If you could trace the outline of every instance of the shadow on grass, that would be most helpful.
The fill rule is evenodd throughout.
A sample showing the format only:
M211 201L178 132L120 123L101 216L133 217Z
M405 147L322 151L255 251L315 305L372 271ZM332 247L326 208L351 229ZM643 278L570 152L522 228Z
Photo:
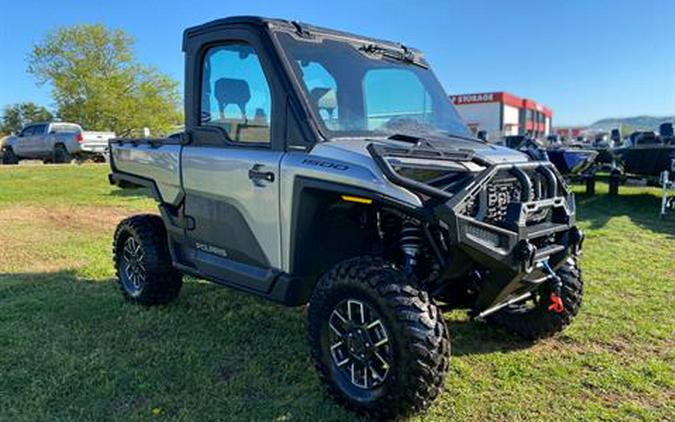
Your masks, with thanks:
M163 415L178 419L239 420L346 420L351 416L330 400L321 387L309 357L302 308L286 308L212 284L186 279L180 298L168 305L153 307L136 306L125 302L112 279L94 280L79 278L74 270L49 273L0 273L0 337L6 358L0 360L0 391L13 385L23 386L10 397L0 398L0 409L9 399L18 415L50 415L58 419L84 418L104 419L112 413L122 420L149 419L152 409L160 408ZM10 365L13 356L20 360ZM38 391L33 386L47 386Z
M245 313L247 318L240 321L243 327L257 328L262 327L272 328L277 323L283 326L290 324L298 324L293 331L300 335L291 341L304 344L304 307L290 308L275 304L248 294L239 292L211 283L188 278L177 301L171 304L152 308L128 304L124 302L113 279L97 280L81 279L73 270L50 273L34 273L0 274L0 285L5 286L0 291L0 299L9 299L8 291L16 290L28 293L37 288L65 295L61 300L74 302L66 308L72 310L85 309L84 314L101 312L94 303L83 302L81 298L89 293L105 295L111 304L120 305L115 307L118 319L125 310L140 311L158 309L178 316L187 312L192 316L198 315L209 320L217 319L224 314L235 313ZM446 320L452 339L452 354L457 356L519 350L530 347L534 344L510 333L482 322L464 318L453 317ZM262 342L271 341L262 348L275 348L276 340L261 338ZM184 329L189 331L188 319L179 318ZM239 340L245 344L253 340L248 336ZM44 311L49 313L49 306L45 305ZM272 324L266 317L272 314ZM215 298L228 299L220 301Z
M660 197L646 193L627 194L614 197L604 194L590 196L582 194L577 194L577 201L578 219L590 221L590 229L598 229L604 227L611 218L621 216L626 216L633 222L640 226L657 233L663 233L672 237L675 236L675 220L671 211L663 220L659 216L661 201Z
M74 270L50 273L0 274L0 310L5 326L0 332L11 331L15 337L6 353L22 357L22 371L4 366L0 359L0 371L7 372L6 382L20 383L25 379L37 380L38 385L54 379L78 380L65 390L61 384L53 387L60 397L50 398L54 409L31 409L67 418L76 414L78 409L91 408L93 418L103 417L111 411L120 412L121 418L137 418L154 407L161 407L168 415L190 419L222 417L253 420L284 418L308 420L341 420L354 418L330 400L321 387L311 362L306 341L304 308L287 308L215 285L188 279L178 300L170 305L148 308L125 303L112 279L92 280L79 278ZM456 356L518 350L531 345L506 333L473 321L450 319L448 323L453 341L452 353ZM32 403L28 395L41 393L26 388L18 402ZM36 354L34 349L40 344L50 344L49 348ZM99 387L97 377L104 379L104 387ZM18 411L30 413L29 409L19 407Z
M448 328L451 336L451 351L452 356L458 356L475 355L495 353L504 353L526 349L533 346L534 342L526 340L502 329L491 326L483 322L473 320L468 319L458 320L453 319L447 321Z

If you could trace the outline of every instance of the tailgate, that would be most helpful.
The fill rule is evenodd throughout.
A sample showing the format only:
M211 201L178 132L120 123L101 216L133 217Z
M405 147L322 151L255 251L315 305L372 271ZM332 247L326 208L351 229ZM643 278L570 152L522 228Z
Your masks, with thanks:
M115 137L115 133L111 132L106 132L82 131L83 140L80 142L82 150L86 151L102 153L107 151L108 145L109 140Z

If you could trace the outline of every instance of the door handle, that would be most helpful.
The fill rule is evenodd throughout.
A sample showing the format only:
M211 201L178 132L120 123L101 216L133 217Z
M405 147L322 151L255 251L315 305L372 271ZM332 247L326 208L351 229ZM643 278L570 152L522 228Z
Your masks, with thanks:
M275 178L275 174L270 171L265 171L261 170L264 166L260 164L255 164L248 172L248 176L250 180L257 181L261 181L274 182Z

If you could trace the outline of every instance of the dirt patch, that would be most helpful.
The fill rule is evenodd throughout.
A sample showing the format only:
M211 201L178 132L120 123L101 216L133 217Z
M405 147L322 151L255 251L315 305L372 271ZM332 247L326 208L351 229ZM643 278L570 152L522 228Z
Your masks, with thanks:
M47 206L25 206L11 205L0 208L0 244L2 248L0 255L0 272L51 271L78 268L89 263L92 259L85 249L105 235L111 239L116 226L121 220L137 212L125 208L113 207L65 205Z
M63 229L74 229L92 231L98 231L113 227L122 219L134 213L125 208L66 205L45 207L35 206L11 206L0 208L0 220L7 224L28 223L39 225L49 225Z

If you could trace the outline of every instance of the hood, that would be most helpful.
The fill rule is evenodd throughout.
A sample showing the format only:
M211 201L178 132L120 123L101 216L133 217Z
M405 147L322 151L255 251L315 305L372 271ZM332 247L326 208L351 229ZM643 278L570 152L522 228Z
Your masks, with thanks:
M17 137L15 135L11 135L1 138L0 139L0 149L6 146L9 146L14 144L16 140Z
M505 163L512 163L529 161L528 156L524 153L502 146L486 143L481 141L455 138L456 139L444 139L441 141L433 139L428 140L432 147L418 147L421 148L436 148L448 151L470 151L474 153L476 157L492 164ZM405 148L411 148L415 146L409 142L383 139L353 138L346 139L339 139L317 144L311 152L321 155L328 155L355 154L369 158L371 157L366 148L371 143L386 146Z

